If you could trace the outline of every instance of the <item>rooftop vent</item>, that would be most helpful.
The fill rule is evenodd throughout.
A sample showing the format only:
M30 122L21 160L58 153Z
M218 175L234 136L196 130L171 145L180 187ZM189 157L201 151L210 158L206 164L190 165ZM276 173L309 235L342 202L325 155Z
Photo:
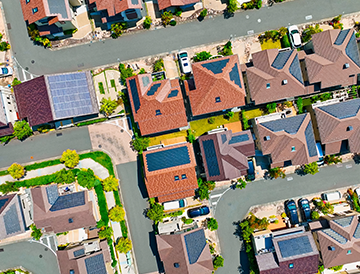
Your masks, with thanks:
M353 128L352 126L348 126L346 130L346 131L350 131L354 129Z
M177 268L181 267L180 266L179 263L174 263L174 267Z
M69 223L73 223L73 219L71 218L69 218L68 221Z
M331 251L335 251L335 247L333 246L329 246L329 250Z
M266 141L270 140L270 136L265 136L264 139Z
M287 79L284 79L282 82L283 85L286 85L288 83Z
M344 66L345 70L346 69L350 67L349 63L345 63Z

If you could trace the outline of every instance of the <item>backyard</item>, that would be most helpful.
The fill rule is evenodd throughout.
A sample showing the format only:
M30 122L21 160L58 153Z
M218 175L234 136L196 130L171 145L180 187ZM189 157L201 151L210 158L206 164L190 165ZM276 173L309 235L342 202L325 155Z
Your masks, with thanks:
M162 141L171 139L181 137L186 137L187 135L187 131L185 130L181 131L180 131L172 133L162 135L150 138L150 142L149 146L159 145L161 142Z
M256 109L245 111L243 113L246 119L248 120L252 119L256 117L262 116L266 114L264 111L259 108Z

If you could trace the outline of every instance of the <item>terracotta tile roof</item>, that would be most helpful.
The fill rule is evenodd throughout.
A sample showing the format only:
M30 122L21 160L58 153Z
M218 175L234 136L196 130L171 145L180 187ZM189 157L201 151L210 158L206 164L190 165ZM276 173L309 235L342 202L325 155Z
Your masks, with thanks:
M89 4L96 3L97 11L106 10L107 10L108 16L110 17L120 13L128 9L142 9L142 5L140 0L126 0L122 1L116 0L89 0Z
M255 129L257 133L259 142L263 155L271 155L272 167L279 166L283 166L285 161L291 161L292 165L298 165L307 164L318 160L316 147L312 124L311 121L310 114L304 114L295 116L257 124Z
M253 66L246 69L246 72L251 98L256 104L260 104L282 100L288 98L304 95L307 93L305 88L300 66L298 54L297 50L284 51L280 51L277 49L269 49L252 54Z
M190 83L186 82L185 86L189 97L192 113L195 116L224 110L245 105L245 91L239 62L237 54L230 56L194 63L192 65L194 81L195 81L195 89L192 88Z
M307 72L310 84L321 82L321 89L340 85L345 86L353 85L357 83L357 79L356 75L360 73L360 66L359 53L355 37L354 30L344 30L334 29L315 34L312 37L312 41L315 54L310 54L305 57Z
M165 147L160 149L144 151L143 155L144 163L145 182L149 198L150 197L158 197L159 202L172 201L170 200L185 198L194 195L194 190L198 188L195 167L196 165L194 153L191 144L187 143Z
M329 221L330 228L319 230L316 233L318 238L319 244L324 266L327 268L335 266L340 265L357 262L360 256L360 231L359 214L354 214L356 215L350 216L337 218Z
M198 0L158 0L159 11L170 7L180 7L186 5L194 4L200 1Z
M160 258L164 265L165 271L168 274L182 274L186 273L191 274L211 274L213 270L212 258L210 252L209 245L207 244L203 228L199 228L185 233L169 235L156 235L157 246Z
M250 130L234 133L230 130L218 133L205 135L199 137L199 142L203 161L207 179L208 180L218 181L234 179L247 174L248 166L248 156L255 156L255 148L253 138Z
M142 135L147 135L172 130L187 126L187 119L182 94L178 80L164 80L152 82L151 74L142 74L127 79L128 92L135 122L137 122Z
M319 131L321 142L325 147L325 154L334 154L339 153L341 145L341 141L345 140L349 140L349 148L352 153L360 153L360 142L359 138L360 132L360 98L333 104L325 106L315 107L315 113Z

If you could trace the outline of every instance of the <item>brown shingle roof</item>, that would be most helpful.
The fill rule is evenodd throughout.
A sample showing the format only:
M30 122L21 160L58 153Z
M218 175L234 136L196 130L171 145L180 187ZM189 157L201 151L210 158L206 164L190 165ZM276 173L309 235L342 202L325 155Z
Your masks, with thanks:
M13 132L13 127L12 123L10 123L5 126L1 126L0 129L0 137L8 135L11 135Z
M128 93L135 122L137 122L142 135L147 135L172 130L182 127L187 126L187 119L182 94L178 80L164 80L152 82L151 74L142 74L127 79Z
M190 143L186 143L154 150L148 150L143 153L144 162L145 182L149 197L158 197L159 202L164 202L188 197L194 195L194 190L198 187L195 169L196 164L193 149ZM182 178L182 174L186 176L186 178ZM178 176L178 180L175 180L175 176Z
M253 63L252 67L247 68L246 72L251 98L256 104L266 103L280 100L292 97L300 96L306 94L297 51L296 50L288 51L280 51L277 49L269 49L252 54ZM282 55L286 55L290 55L282 68L272 66L276 60L275 65ZM285 84L284 79L288 82ZM266 87L270 84L270 88Z
M119 13L128 9L142 9L142 5L140 0L137 0L137 4L133 4L133 1L129 0L120 1L118 0L89 0L89 4L96 3L97 11L103 10L107 10L108 14L109 17L114 16Z
M158 0L159 11L165 9L169 7L182 6L192 4L194 4L200 1L198 0Z
M305 61L310 85L311 84L321 82L321 89L340 85L343 86L347 86L356 84L357 80L356 76L360 71L359 54L353 29L345 30L334 29L315 34L312 37L312 41L315 53L305 56ZM352 58L347 54L352 51L355 58ZM345 64L350 65L347 69Z
M245 105L245 91L239 62L237 54L230 56L194 63L192 65L193 73L196 89L190 89L188 81L185 84L190 101L193 116L195 116L224 110Z
M234 133L231 130L223 132L205 135L199 137L199 142L207 179L216 181L229 180L234 179L247 174L248 166L248 156L255 156L255 151L254 142L250 130ZM204 149L204 142L209 140L213 141L216 158L219 170L219 173L215 174L212 164L207 162L207 155L212 152Z

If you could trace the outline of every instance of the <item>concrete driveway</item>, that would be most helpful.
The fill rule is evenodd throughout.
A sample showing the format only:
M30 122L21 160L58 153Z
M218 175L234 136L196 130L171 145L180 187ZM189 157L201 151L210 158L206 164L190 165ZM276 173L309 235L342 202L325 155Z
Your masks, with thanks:
M32 273L37 274L60 274L59 268L58 266L57 257L49 248L38 242L21 241L21 242L14 243L5 245L0 245L0 248L5 250L2 252L0 252L0 270L17 267L21 266Z

